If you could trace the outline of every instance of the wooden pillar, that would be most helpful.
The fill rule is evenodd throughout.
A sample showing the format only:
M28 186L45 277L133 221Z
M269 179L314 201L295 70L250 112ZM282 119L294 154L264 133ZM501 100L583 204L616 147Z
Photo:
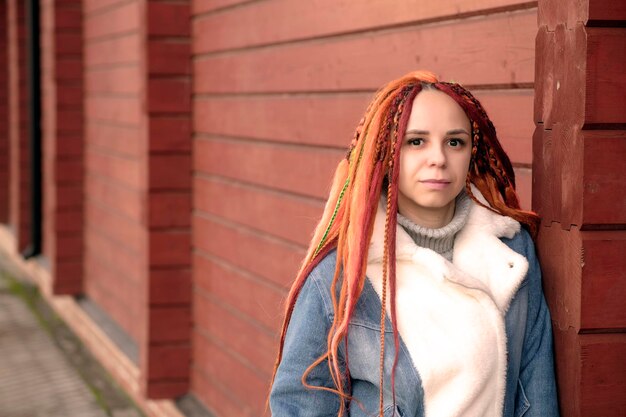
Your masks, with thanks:
M8 219L9 181L9 151L8 128L8 55L7 44L8 29L7 2L4 1L0 3L0 224L6 223Z
M29 145L28 141L27 74L25 0L7 0L7 13L8 90L9 170L9 207L8 220L15 237L17 251L23 251L30 240L30 159Z
M82 2L78 0L68 0L61 2L50 0L41 0L42 125L43 173L43 252L50 262L53 292L57 294L80 294L83 287L83 242L84 224L83 205L84 152L83 109L83 51Z
M184 394L189 390L191 358L191 114L191 88L190 5L188 1L168 2L157 0L146 0L146 64L147 148L147 211L146 222L148 250L147 278L145 282L146 336L141 347L141 365L143 390L149 398L170 398Z
M538 241L538 250L544 273L544 287L552 315L555 339L556 362L561 411L564 417L599 417L622 416L626 408L626 267L626 109L626 3L620 0L540 0L538 9L539 31L536 39L535 130L533 146L533 207L543 218Z

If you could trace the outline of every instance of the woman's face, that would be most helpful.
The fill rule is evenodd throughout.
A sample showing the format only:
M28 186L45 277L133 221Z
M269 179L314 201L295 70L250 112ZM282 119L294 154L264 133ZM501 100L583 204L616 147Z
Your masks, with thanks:
M405 137L401 148L400 161L398 207L401 214L422 226L436 228L446 225L453 217L456 197L464 187L470 163L472 142L470 121L460 106L450 97L444 93L434 90L424 90L417 95L413 103Z

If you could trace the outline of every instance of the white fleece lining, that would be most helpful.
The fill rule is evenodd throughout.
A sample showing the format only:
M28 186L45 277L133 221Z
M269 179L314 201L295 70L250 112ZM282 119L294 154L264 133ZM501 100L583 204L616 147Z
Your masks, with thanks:
M422 381L426 417L479 416L498 417L502 415L506 381L506 339L504 316L512 298L526 274L528 267L528 261L500 241L500 237L513 237L521 228L517 221L497 214L472 202L467 224L456 236L452 264L432 250L418 247L399 225L396 229L396 248L397 268L396 272L398 329ZM380 297L382 290L382 262L385 216L385 207L381 204L378 209L368 258L367 275ZM478 190L473 188L473 193L484 202ZM391 313L387 302L387 314Z

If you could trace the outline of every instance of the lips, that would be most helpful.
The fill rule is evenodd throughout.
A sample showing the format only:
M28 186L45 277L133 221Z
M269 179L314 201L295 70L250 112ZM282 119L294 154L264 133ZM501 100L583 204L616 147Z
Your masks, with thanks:
M425 180L421 180L420 182L424 183L443 184L447 184L451 183L451 181L442 179L427 179Z
M446 190L449 185L450 187L451 181L442 179L426 179L419 182L427 189L429 189L433 191L441 191Z

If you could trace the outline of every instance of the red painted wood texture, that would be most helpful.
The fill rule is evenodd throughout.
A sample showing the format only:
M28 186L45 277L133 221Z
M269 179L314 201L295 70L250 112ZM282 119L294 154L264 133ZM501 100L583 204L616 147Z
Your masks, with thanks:
M191 390L217 416L262 416L281 320L283 301L322 209L335 166L343 158L355 126L376 89L385 82L416 68L430 69L471 87L492 117L503 144L514 163L523 204L529 208L531 195L532 131L536 2L493 0L459 2L409 1L392 7L382 0L348 3L324 0L301 3L282 0L257 1L192 1L193 101L193 257L194 321Z
M530 2L517 0L493 0L450 2L442 2L434 0L414 0L404 1L391 8L386 0L377 0L353 3L330 0L314 0L301 4L288 0L274 0L276 1L259 2L228 12L207 14L194 26L194 37L196 41L194 53L201 54L225 50L254 47L310 39L371 31L377 29L444 20L448 20L452 16L459 18L476 14L480 15L495 11L527 9ZM210 12L221 5L216 2L206 1L197 6L195 12L198 16L203 12ZM250 30L240 30L243 26Z
M84 219L82 197L84 170L83 115L82 24L81 5L79 1L58 3L47 1L41 3L42 58L42 128L44 161L43 165L44 193L43 222L44 252L50 261L53 289L56 294L78 294L82 292L83 232ZM60 206L60 187L65 185L71 186L76 195L72 200L81 200L79 204ZM70 118L78 119L78 123L65 123ZM68 239L75 245L66 245Z
M8 29L7 2L0 3L0 20L2 29L0 31L0 50L5 52L0 55L0 116L0 147L0 223L7 223L9 214L9 121L8 116L9 112L8 77L8 54L6 53L8 45Z
M143 385L149 398L171 398L187 393L190 381L192 349L191 345L192 315L191 278L192 251L191 238L192 188L191 128L190 3L186 1L176 3L150 0L145 5L145 20L146 42L145 73L141 74L145 87L146 142L140 151L146 160L144 168L147 173L145 180L146 193L145 214L142 224L147 230L147 245L146 308L147 325L142 358ZM165 279L169 274L173 278Z
M235 53L199 56L194 63L196 93L272 92L300 92L356 90L374 90L387 81L417 68L428 68L437 71L443 79L453 79L466 85L482 85L499 84L509 86L532 83L534 78L534 43L536 13L534 8L518 12L489 15L482 18L457 21L444 21L431 25L369 33L365 36L343 37L327 39L323 42L301 42L256 49L248 49ZM404 53L390 54L394 50Z
M585 103L586 124L624 123L626 111L626 60L626 28L588 28L587 33L588 38L587 63L588 68L587 83L587 91Z
M16 239L16 249L20 252L25 249L30 241L31 206L30 185L30 155L28 141L28 118L27 97L26 42L26 30L24 2L20 0L12 0L7 2L7 33L8 83L8 91L9 177L9 223Z
M622 416L626 410L626 359L626 307L623 301L626 291L626 268L623 255L626 251L626 191L622 175L626 153L625 121L626 89L623 78L626 62L626 39L624 7L615 1L539 1L539 29L537 37L537 82L535 86L535 121L537 125L533 141L533 207L544 219L539 235L538 248L544 274L544 287L554 323L557 368L562 416Z
M140 1L118 2L90 0L84 3L85 114L85 285L86 295L103 308L138 345L142 346L146 316L142 309L145 304L144 286L147 275L147 236L142 223L145 217L145 191L147 174L144 161L145 140L142 128L142 101L139 93L145 86L141 68L140 20Z
M595 225L607 223L626 225L626 182L623 176L626 158L626 130L609 130L586 131L584 135L584 154L583 163L584 169L582 202L583 215L582 224Z
M545 26L552 31L560 23L561 23L572 29L578 22L587 26L607 26L620 27L620 21L626 20L626 6L622 0L596 0L574 1L548 0L541 0L541 4L538 12L538 18L539 26Z

